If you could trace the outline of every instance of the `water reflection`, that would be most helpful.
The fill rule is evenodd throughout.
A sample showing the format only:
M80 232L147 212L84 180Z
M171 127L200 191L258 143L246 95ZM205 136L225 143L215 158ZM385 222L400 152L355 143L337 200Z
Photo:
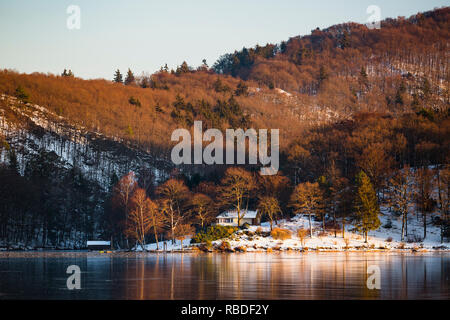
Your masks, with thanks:
M130 256L85 256L57 258L40 257L0 259L0 298L103 299L450 299L450 254L442 254L350 253L311 253L302 255L297 253L271 254L260 253L256 254L169 254ZM83 272L82 277L82 290L76 292L67 290L65 286L66 277L65 270L69 264L78 264ZM366 285L367 277L367 268L371 265L378 265L381 271L381 290L369 290Z

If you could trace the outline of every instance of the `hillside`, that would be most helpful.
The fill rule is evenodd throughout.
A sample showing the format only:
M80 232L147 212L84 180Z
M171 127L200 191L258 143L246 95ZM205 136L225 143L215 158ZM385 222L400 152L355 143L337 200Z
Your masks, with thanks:
M247 206L258 207L261 195L276 196L284 216L295 216L289 197L300 183L315 182L340 199L332 208L344 216L352 214L351 196L355 188L355 176L362 171L366 173L380 202L392 179L402 168L415 167L421 174L431 176L430 170L448 170L450 145L449 92L449 29L450 8L442 8L409 17L383 20L380 30L370 30L364 25L347 23L312 31L311 35L294 37L277 45L258 46L224 55L211 68L205 64L195 69L184 62L174 71L164 67L154 74L128 75L124 83L101 79L84 80L67 73L57 75L37 73L23 74L10 70L0 70L0 177L2 181L0 213L0 242L59 247L80 247L86 239L115 236L123 242L128 206L117 209L118 181L130 172L139 186L162 207L164 198L160 191L160 186L176 179L182 191L184 222L200 228L192 210L191 196L202 193L212 199L213 214L228 208L221 196L225 166L175 166L170 160L172 131L178 128L191 129L195 120L202 120L204 128L280 129L280 173L271 181L258 176L256 166L244 166L244 175L253 176L257 184L246 195ZM441 224L448 219L440 191L438 197L411 196L410 202L421 202L425 223ZM441 184L441 179L430 179L426 182ZM427 220L428 212L440 221ZM160 232L169 233L166 225Z

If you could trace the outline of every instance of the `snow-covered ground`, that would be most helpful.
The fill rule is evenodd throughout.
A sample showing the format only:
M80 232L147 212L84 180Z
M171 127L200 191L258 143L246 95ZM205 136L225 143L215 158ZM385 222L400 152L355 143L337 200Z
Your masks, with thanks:
M427 238L422 242L413 242L412 240L420 240L423 236L423 223L421 217L410 215L408 223L408 236L402 244L401 238L401 218L391 214L387 209L383 208L380 216L381 226L378 230L369 232L368 243L366 244L362 235L355 232L352 225L346 226L345 240L342 235L342 232L338 232L336 238L332 230L325 235L321 235L322 231L322 225L321 221L313 221L313 230L314 234L311 239L308 234L304 239L303 245L297 235L297 230L302 228L309 231L309 226L308 217L299 215L293 218L289 221L284 220L278 221L277 227L290 230L293 233L291 239L283 240L276 240L270 236L266 237L259 236L255 233L259 227L255 226L251 226L248 231L255 234L248 237L244 232L240 232L228 240L232 248L241 247L245 247L247 251L257 251L270 249L285 250L291 249L296 250L301 250L305 248L321 250L385 249L398 249L429 250L438 248L442 250L450 250L449 242L441 243L440 236L440 228L431 224L430 220L427 225ZM264 232L269 232L270 228L269 223L263 223L260 227ZM384 228L390 220L392 228ZM221 240L214 242L219 245Z
M157 247L156 243L153 243L145 245L146 250L149 251L179 251L182 249L181 245L183 244L183 249L190 247L190 245L191 239L185 239L182 244L180 240L175 240L174 244L173 245L171 240L163 241L159 242L158 245L159 249L157 249ZM137 246L135 250L138 251L144 251L142 247L141 246ZM165 242L166 246L163 246Z
M450 250L450 246L448 242L441 243L440 236L440 228L432 224L430 219L427 224L427 238L423 241L415 242L411 239L420 240L423 236L423 222L421 216L410 215L408 223L408 235L402 243L401 238L401 218L390 213L388 209L382 207L380 216L381 226L378 230L370 231L367 245L362 235L355 232L352 225L346 225L345 240L342 236L342 231L338 232L336 238L331 230L324 236L322 230L322 221L313 221L313 238L309 238L309 224L308 217L299 215L289 220L280 220L274 227L291 230L292 235L291 239L283 240L278 240L270 236L265 237L257 234L257 232L267 233L271 230L268 222L263 223L259 226L250 226L248 230L240 230L230 238L214 241L212 246L219 246L223 241L227 241L233 250L252 252L258 251L313 250L325 251L356 250L391 250L402 249L419 251L436 250ZM159 242L159 250L156 247L156 243L146 245L146 250L151 251L181 251L181 241L177 240L173 246L171 241L166 241L166 249L163 245L163 242ZM308 234L302 242L297 236L297 229L308 229ZM183 243L183 250L191 250L195 245L190 246L190 239L185 239ZM392 228L384 228L390 220ZM140 247L135 251L144 251Z

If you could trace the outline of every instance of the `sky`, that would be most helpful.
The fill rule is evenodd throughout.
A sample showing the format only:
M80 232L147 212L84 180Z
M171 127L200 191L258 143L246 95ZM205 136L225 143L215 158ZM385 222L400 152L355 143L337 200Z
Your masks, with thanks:
M381 18L405 16L450 5L450 0L349 0L345 1L325 0L161 0L0 0L0 67L27 73L38 72L59 74L65 69L71 69L77 77L88 79L97 78L112 79L115 70L119 68L124 74L129 67L138 75L144 72L153 73L166 63L171 69L185 61L193 67L200 66L204 58L210 66L223 54L258 44L277 43L298 35L306 35L316 28L325 28L338 23L351 22L366 23L371 14L365 11L371 4L380 7ZM80 8L80 28L67 28L67 21L75 23L73 12L66 12L71 4Z

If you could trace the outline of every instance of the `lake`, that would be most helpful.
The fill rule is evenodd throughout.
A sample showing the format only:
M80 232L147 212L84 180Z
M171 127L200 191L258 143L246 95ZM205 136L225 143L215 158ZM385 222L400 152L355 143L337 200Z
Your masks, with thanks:
M148 299L152 300L167 299L290 299L294 300L315 299L450 299L450 253L404 253L374 252L360 253L356 252L292 253L199 254L187 253L150 254L122 253L104 254L84 252L42 252L4 253L0 254L0 299ZM81 290L68 290L66 282L69 275L65 272L70 265L78 265L81 271ZM367 270L374 267L380 270L380 289L369 290L367 286Z

